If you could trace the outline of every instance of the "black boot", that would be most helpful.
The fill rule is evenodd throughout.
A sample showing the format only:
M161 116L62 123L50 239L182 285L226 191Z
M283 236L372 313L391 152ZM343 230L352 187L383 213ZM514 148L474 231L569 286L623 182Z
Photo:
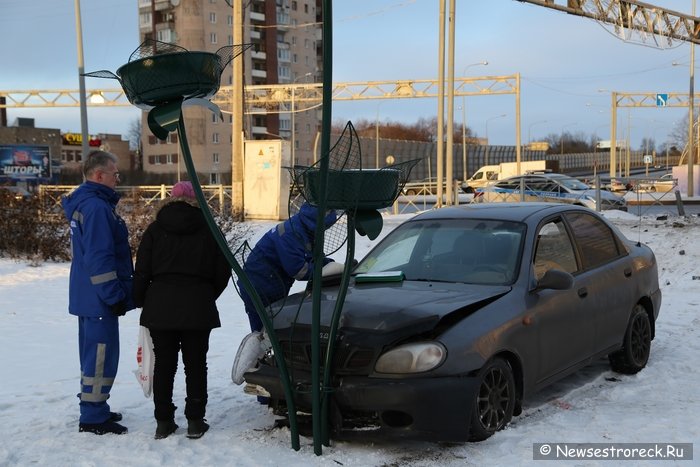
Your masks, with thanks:
M118 434L116 435L126 434L129 430L124 426L109 419L102 423L95 424L79 423L79 432L85 432L92 433L97 435L112 434Z
M188 419L188 428L187 437L191 439L196 439L201 438L204 434L209 428L209 425L207 424L205 419Z
M169 419L171 420L158 420L157 423L156 433L155 431L154 439L162 439L166 438L177 430L178 426L174 421L175 420Z

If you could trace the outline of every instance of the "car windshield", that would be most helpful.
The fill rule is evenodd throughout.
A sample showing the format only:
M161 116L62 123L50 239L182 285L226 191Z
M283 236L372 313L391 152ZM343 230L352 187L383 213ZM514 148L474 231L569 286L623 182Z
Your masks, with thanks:
M573 190L587 190L591 188L584 183L577 179L568 177L556 178L559 183L568 189Z
M492 285L511 284L515 279L519 268L525 225L521 223L497 220L448 219L436 220L431 219L406 223L394 230L374 249L365 257L354 271L359 274L369 274L388 271L402 271L406 280L422 281L451 282Z

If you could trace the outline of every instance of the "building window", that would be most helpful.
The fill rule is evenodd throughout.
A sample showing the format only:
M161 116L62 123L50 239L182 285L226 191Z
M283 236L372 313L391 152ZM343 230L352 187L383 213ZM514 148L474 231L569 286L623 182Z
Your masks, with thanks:
M304 12L308 14L309 11L308 4L305 3L304 6Z
M292 45L296 45L297 43L297 39L295 35L293 38L292 36Z
M232 26L233 24L233 19L232 15L228 15L227 20L227 24L228 26Z
M215 164L219 164L219 153L213 153L212 156L212 162Z
M228 44L226 44L230 46L233 45L233 39L232 35L228 35Z
M289 49L286 49L278 48L277 52L278 56L278 60L281 61L289 62L290 60L290 53Z
M298 55L295 53L294 53L292 58L292 62L295 63L299 62L298 61Z
M214 12L210 12L209 17L209 19L210 23L215 24L217 22L216 17L216 13Z
M173 42L173 35L171 30L169 29L164 29L162 30L158 30L156 33L157 40L164 42L170 43Z
M291 3L291 9L294 11L298 10L297 9L297 2L298 1L294 0Z
M217 44L217 34L215 32L211 32L213 33L210 33L210 42L213 44Z
M287 66L279 66L278 68L278 72L279 78L290 79L291 77L290 68Z
M216 144L220 143L219 142L219 133L216 132L212 134L212 142Z
M141 13L139 16L140 22L140 26L144 27L145 26L150 26L152 22L151 19L151 13L149 12L147 13Z
M214 124L218 124L219 121L218 116L216 113L212 112L211 115L213 125Z
M304 47L305 49L309 49L310 47L310 43L309 39L305 39L304 42Z
M210 184L212 185L216 185L220 184L220 174L216 173L211 173L210 176Z

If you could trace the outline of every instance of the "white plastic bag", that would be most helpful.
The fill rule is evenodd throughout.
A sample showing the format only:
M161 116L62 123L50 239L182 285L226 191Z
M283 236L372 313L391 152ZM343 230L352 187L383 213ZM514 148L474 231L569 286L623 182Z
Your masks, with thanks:
M134 372L142 388L145 397L150 397L152 393L155 356L154 353L152 340L149 329L143 326L140 326L138 338L138 343L136 357L138 367Z

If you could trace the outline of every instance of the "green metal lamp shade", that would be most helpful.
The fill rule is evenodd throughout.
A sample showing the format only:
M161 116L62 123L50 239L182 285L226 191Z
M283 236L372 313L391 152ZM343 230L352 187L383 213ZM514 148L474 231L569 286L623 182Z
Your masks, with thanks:
M165 103L197 97L207 99L211 97L218 91L220 84L220 78L223 68L220 58L217 54L205 52L180 52L156 55L133 61L122 66L116 71L119 77L127 98L131 103L139 107L148 106L155 106Z
M399 194L400 176L402 171L385 167L384 169L355 170L329 170L327 182L327 208L332 209L381 209L390 206ZM303 172L304 197L312 204L317 204L321 197L319 192L320 170L316 168L311 168Z
M84 76L113 79L118 79L130 103L146 110L150 108L196 98L208 100L219 90L221 74L231 60L254 44L241 44L221 47L214 53L199 51L189 51L179 46L149 39L143 42L131 55L128 63L120 67L115 74L108 70L101 70L84 74Z

